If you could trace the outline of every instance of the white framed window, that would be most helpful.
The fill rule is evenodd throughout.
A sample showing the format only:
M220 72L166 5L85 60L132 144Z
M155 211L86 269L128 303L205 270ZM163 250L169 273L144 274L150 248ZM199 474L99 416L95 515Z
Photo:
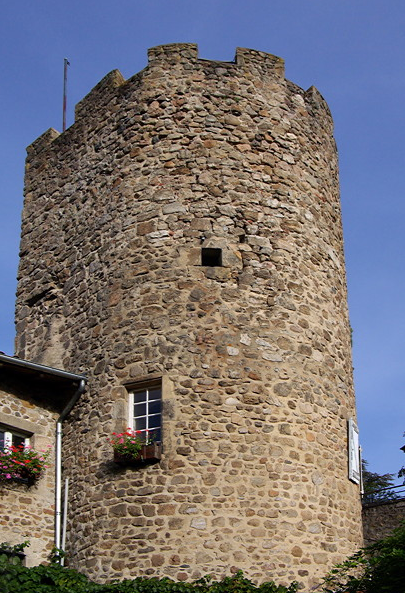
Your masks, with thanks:
M161 411L162 405L162 389L161 380L148 383L140 383L129 390L129 426L132 430L139 431L145 435L145 439L151 439L155 443L161 443L162 415Z
M358 428L356 424L351 417L348 421L348 475L349 479L357 484L360 484L361 478L361 455L359 443L359 432Z
M30 442L29 436L12 428L0 425L0 449L10 448L11 446L18 447L24 446L29 446Z

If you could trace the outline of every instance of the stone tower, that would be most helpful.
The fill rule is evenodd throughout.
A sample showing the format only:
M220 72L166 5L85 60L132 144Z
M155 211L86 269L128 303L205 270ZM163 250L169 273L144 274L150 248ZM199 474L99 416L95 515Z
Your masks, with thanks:
M75 123L61 135L51 128L28 148L17 309L17 355L31 360L89 374L88 388L64 425L64 470L71 482L67 544L70 564L98 579L164 574L182 580L210 573L220 576L239 567L252 579L299 580L308 586L361 543L359 487L348 479L347 422L355 413L338 184L337 157L330 112L319 92L312 86L307 92L285 79L282 59L254 50L238 48L234 63L200 60L194 44L173 44L150 49L148 67L126 81L118 71L111 72L77 105ZM157 463L136 468L115 465L107 438L130 425L141 427L144 420L152 429L161 425L162 459Z

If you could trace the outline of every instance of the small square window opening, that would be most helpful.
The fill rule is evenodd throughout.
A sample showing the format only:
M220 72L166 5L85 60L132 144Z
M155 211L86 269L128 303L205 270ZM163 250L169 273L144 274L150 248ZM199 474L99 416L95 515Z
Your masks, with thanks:
M201 253L201 265L203 266L218 267L222 266L222 249L218 248L202 248Z

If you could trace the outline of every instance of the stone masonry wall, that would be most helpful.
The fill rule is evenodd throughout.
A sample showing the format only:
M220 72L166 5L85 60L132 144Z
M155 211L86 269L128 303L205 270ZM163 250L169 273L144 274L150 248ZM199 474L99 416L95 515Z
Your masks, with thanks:
M54 476L55 470L53 454L48 460L48 466L41 478L34 484L30 486L15 481L0 484L0 542L8 542L13 545L29 540L31 545L25 549L27 566L35 566L46 560L54 544L54 510L55 491ZM30 436L30 446L39 451L46 451L50 447L54 448L54 437L56 414L39 406L32 400L5 380L1 380L0 387L0 423Z
M127 81L116 70L105 77L77 106L75 123L63 135L51 129L28 148L17 309L17 355L47 364L89 373L89 387L66 424L64 467L71 480L68 552L71 564L98 579L145 575L168 575L182 580L210 572L220 577L239 567L256 580L276 578L289 582L294 578L308 586L361 544L361 516L358 486L347 480L347 419L355 414L335 142L329 107L315 88L305 91L284 78L283 60L267 53L238 48L234 63L200 60L193 44L176 44L150 49L148 67ZM106 437L128 425L128 389L135 381L161 377L163 384L163 458L158 464L138 470L117 468ZM222 266L202 266L201 248L222 249Z
M396 501L386 502L382 504L377 504L364 506L362 511L363 523L364 541L365 545L370 545L392 534L393 530L399 527L401 522L405 521L405 500L394 500Z

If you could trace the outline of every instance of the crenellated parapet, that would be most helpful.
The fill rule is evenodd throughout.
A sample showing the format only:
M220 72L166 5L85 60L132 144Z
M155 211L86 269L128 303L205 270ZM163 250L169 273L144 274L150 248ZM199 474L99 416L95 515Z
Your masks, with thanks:
M333 125L329 109L321 94L312 86L306 91L285 79L284 59L262 51L238 47L233 61L229 62L199 59L197 45L190 43L174 43L153 47L148 50L148 63L145 69L126 81L119 70L113 70L102 79L75 107L75 126L86 127L87 120L91 121L94 128L94 118L98 116L102 119L110 110L119 111L122 97L142 85L152 93L157 87L157 80L169 76L178 77L179 83L182 78L193 76L197 80L206 77L211 77L213 72L222 76L229 86L233 77L236 81L245 79L253 90L260 90L260 87L275 89L275 85L282 88L287 95L301 96L308 114L313 117L329 118L328 127L333 131ZM27 148L29 157L33 157L56 139L60 134L52 129L47 131ZM64 133L71 134L70 128Z
M211 62L213 65L235 67L239 69L253 72L254 70L273 75L277 77L284 78L284 60L274 55L256 50L238 47L233 62L222 62L199 59L198 54L198 48L196 44L179 44L175 43L165 45L157 46L148 50L148 67L158 66L163 67L181 65L191 67L196 67L199 62L206 65ZM239 74L235 72L236 77Z

